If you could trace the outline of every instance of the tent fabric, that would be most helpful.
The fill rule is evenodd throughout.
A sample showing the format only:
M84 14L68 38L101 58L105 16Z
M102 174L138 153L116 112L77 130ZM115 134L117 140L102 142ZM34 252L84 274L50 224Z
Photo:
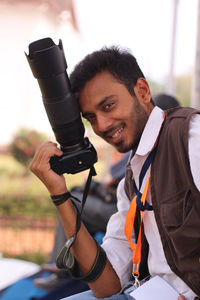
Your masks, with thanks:
M0 300L58 300L65 297L78 293L85 291L89 289L88 285L84 282L78 281L70 277L66 278L66 281L61 284L56 288L50 291L40 289L34 286L34 279L40 277L47 277L51 274L48 272L41 271L32 276L19 280L11 285L5 289L0 291Z
M18 280L25 278L37 273L37 272L41 269L40 266L34 263L17 259L7 258L0 258L0 290L4 289L12 284Z

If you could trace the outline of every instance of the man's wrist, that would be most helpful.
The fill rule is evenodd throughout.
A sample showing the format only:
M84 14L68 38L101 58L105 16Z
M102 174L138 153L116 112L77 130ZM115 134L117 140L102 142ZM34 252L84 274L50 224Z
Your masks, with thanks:
M55 190L49 190L50 195L53 196L60 195L68 192L68 190L67 189L63 190L59 190L53 189Z
M56 195L63 194L68 192L68 190L66 186L65 187L59 186L56 186L52 187L48 187L48 192L49 190L50 195L53 195L51 196Z
M69 200L71 196L70 192L68 192L64 193L55 195L50 195L53 203L54 203L55 206L58 206L64 203L68 200Z

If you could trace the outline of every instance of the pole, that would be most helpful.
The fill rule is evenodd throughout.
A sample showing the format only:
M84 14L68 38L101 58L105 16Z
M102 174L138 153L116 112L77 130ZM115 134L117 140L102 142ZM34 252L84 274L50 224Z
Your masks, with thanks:
M176 37L177 19L177 13L178 1L180 0L172 0L173 6L173 15L172 32L171 49L170 60L169 69L168 80L167 89L167 93L173 95L175 94L175 82L174 67L176 42Z
M200 108L200 0L198 0L198 8L197 27L197 34L196 45L196 49L195 62L193 79L192 92L191 102L191 106L195 108Z

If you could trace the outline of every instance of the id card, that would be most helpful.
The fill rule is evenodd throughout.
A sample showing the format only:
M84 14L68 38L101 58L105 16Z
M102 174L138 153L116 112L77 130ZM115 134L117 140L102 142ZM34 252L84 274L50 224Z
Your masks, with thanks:
M151 300L161 300L159 299L166 300L177 300L179 295L179 293L170 285L165 280L158 276L154 276L156 277L153 277L147 281L142 285L131 292L130 294L134 299L138 300L142 300L146 299Z

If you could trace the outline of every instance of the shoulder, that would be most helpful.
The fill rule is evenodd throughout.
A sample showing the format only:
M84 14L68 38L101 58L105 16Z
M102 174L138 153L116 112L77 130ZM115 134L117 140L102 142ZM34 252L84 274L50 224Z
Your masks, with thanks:
M185 118L190 118L194 115L196 114L200 114L200 111L191 107L178 107L170 109L169 109L165 111L165 114L167 119L182 118L187 119Z
M200 111L197 110L193 108L187 107L180 107L171 109L165 111L165 117L166 115L165 121L165 125L164 123L162 135L167 136L170 140L170 138L175 139L182 139L188 140L188 134L191 126L191 122L196 124L199 123L200 117Z
M125 191L125 178L123 178L118 185L117 192L117 196L118 204L117 202L118 208L118 210L125 208L127 208L127 204L129 207L130 203L130 202Z
M200 113L195 113L197 114L192 115L190 122L190 130L197 130L198 132L198 134L200 134L199 130L200 126Z

